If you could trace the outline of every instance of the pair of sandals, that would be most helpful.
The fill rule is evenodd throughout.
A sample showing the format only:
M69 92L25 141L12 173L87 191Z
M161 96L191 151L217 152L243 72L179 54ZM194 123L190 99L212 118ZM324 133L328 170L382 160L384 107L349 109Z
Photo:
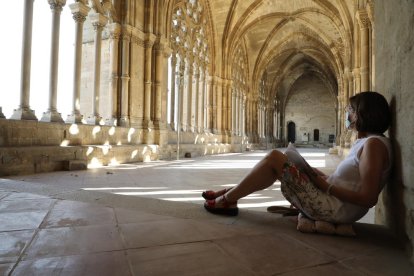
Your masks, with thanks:
M211 190L205 191L202 193L202 197L207 200L204 204L204 208L208 211L214 214L225 215L230 216L234 216L238 215L238 211L237 202L229 202L225 195L232 188L227 188L229 189L224 189L216 192ZM281 214L284 216L296 216L299 214L299 210L293 207L277 206L271 206L267 208L268 212ZM216 200L218 197L222 197L222 204L218 204Z
M238 212L237 201L235 202L229 202L226 197L225 194L232 188L227 188L229 189L224 189L216 192L211 190L205 191L202 193L202 197L207 200L204 204L204 208L209 212L215 214L230 216L237 216ZM223 202L219 203L215 200L220 197L222 201Z

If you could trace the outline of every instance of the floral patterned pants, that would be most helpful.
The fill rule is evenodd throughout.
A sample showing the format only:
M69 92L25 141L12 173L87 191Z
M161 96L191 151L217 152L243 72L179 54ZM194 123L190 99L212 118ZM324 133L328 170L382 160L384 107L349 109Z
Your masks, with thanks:
M336 211L335 205L331 197L315 186L309 178L308 175L300 171L292 162L286 162L283 166L281 181L281 191L285 198L293 205L304 213L308 217L315 220L331 221Z

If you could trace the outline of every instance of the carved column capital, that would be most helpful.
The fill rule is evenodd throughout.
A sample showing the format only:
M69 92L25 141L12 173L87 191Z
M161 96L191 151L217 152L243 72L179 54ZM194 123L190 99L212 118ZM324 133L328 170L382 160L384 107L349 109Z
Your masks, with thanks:
M150 33L146 33L144 37L145 38L144 43L145 48L151 48L154 44L156 40L156 35Z
M375 22L374 19L374 5L373 1L369 1L367 4L367 8L366 6L368 16L371 22Z
M357 10L356 18L358 21L359 25L361 29L366 29L370 27L370 20L368 16L368 13L364 10L359 10L358 12Z
M121 32L121 25L117 23L112 23L108 25L109 35L111 39L115 39L118 40L120 38Z
M71 10L73 17L74 20L78 23L82 23L86 20L86 16L87 16L90 10L90 9L88 6L81 2L77 2L69 5L69 7Z
M94 13L89 16L92 24L93 25L95 30L99 28L100 28L104 27L107 23L108 21L107 17L106 17L101 14L97 13Z
M48 2L52 11L57 12L61 12L66 3L66 0L48 0Z

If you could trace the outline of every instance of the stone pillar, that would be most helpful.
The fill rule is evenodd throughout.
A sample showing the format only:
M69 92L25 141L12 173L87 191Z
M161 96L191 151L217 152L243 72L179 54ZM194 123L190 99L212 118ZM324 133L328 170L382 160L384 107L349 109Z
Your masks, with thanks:
M206 121L205 125L207 133L208 132L212 132L212 125L213 127L212 120L213 108L212 104L213 96L213 87L214 81L212 77L210 76L209 75L207 80L206 87L206 105L205 107Z
M216 114L215 112L216 117L214 121L215 123L215 128L214 126L215 133L220 134L222 133L223 113L223 82L221 78L220 80L216 86L216 95L214 103L215 103L216 109Z
M354 88L354 95L360 93L361 91L361 84L360 69L358 68L354 68L353 72Z
M186 103L186 115L187 113L186 120L186 130L189 131L194 131L192 124L192 115L193 117L192 111L193 87L193 74L194 72L193 59L192 57L188 57L189 62L187 66L188 66L187 75L187 87L186 92L187 90L186 96L187 94Z
M129 96L130 69L130 48L132 32L131 28L128 24L122 27L121 40L122 49L121 66L121 87L120 91L121 95L120 96L120 119L119 126L130 127L129 101L130 97Z
M60 17L63 7L66 3L66 0L48 0L52 12L51 45L50 67L49 82L49 106L47 111L43 113L41 121L48 122L64 122L60 114L57 110L57 96L58 74L59 48L60 24Z
M231 80L228 84L227 89L227 125L227 129L228 135L231 135L232 131L232 83Z
M199 92L198 111L198 124L197 122L198 128L198 132L200 133L204 131L204 119L205 113L204 115L205 89L205 74L203 69L201 66L200 71L199 88Z
M242 137L245 136L245 121L246 115L245 111L246 103L246 97L244 96L242 96L242 104L241 108L242 110L241 131L241 135Z
M229 81L225 80L222 85L222 111L221 115L222 119L222 125L221 130L223 134L225 134L227 130L227 113L228 109L227 104L227 94L228 82Z
M238 94L238 102L237 104L238 108L238 112L237 116L238 120L238 133L241 137L243 135L242 131L243 129L242 125L243 119L243 95L241 89Z
M75 39L74 62L74 66L73 89L73 103L72 114L68 115L65 123L71 123L82 124L82 116L80 112L80 100L81 78L82 50L83 25L90 8L86 5L80 1L79 2L73 3L69 5L75 22Z
M121 28L120 24L116 23L111 23L108 27L109 31L110 41L110 78L109 93L110 99L111 117L106 119L105 122L106 125L116 126L118 124L117 120L118 114L118 90L119 72L118 68L119 64L118 65L119 45L119 40L121 32Z
M369 65L370 59L370 22L366 11L360 10L357 14L357 18L360 28L360 47L361 59L360 63L361 85L361 91L370 91L370 63Z
M30 83L31 57L32 35L33 9L33 4L34 0L24 0L24 14L22 48L21 73L20 96L20 103L19 108L15 109L10 119L19 120L37 120L34 111L30 109L29 100L30 102Z
M192 127L194 131L194 132L198 132L199 127L198 122L198 114L199 110L198 105L200 96L199 95L199 90L200 72L199 65L197 64L195 68L194 80L194 84L193 91L194 97L192 107L192 116L194 116L194 118L192 120Z
M179 68L178 89L178 94L177 98L178 102L177 109L177 131L182 130L184 130L184 125L182 121L183 120L184 112L184 86L185 70L186 66L184 57L181 57L180 60Z
M152 128L153 124L151 118L151 109L152 87L152 48L157 37L153 34L146 34L145 41L145 56L144 79L144 103L145 101L144 110L144 121L143 125L147 128Z
M94 60L94 72L93 93L92 106L93 114L87 118L87 123L89 124L96 125L100 124L102 118L99 113L100 95L101 60L102 31L103 27L106 25L107 21L106 17L98 13L95 13L90 15L91 22L95 30L95 39L94 44L95 42L94 55L95 53Z
M232 111L232 135L236 135L236 102L236 92L235 87L233 87L232 92L232 103L231 107Z
M153 106L153 122L155 127L159 129L162 119L162 92L163 94L162 88L164 68L164 41L157 41L155 45L154 44L155 60L154 80L153 87L154 85L153 91L154 95L153 96L154 101Z
M171 76L171 82L170 87L171 85L170 98L170 115L169 113L170 119L170 127L173 131L175 128L176 119L175 116L175 97L176 91L175 87L176 81L177 60L176 53L173 53L171 57L171 71L172 69Z
M161 108L160 114L161 112L160 123L163 124L159 126L166 130L167 129L168 106L168 88L169 64L169 60L172 55L172 49L168 47L165 47L163 53L162 66L161 71L162 69L162 77L163 75L161 86L161 96L160 100ZM168 143L168 139L162 139L167 143ZM165 130L163 133L168 134ZM168 43L167 42L163 45L167 45Z

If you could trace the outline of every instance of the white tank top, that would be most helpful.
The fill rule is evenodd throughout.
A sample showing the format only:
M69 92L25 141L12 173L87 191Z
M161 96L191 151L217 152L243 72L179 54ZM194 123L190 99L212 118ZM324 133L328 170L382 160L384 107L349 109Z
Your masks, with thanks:
M368 137L356 140L351 149L348 156L340 163L334 173L328 177L327 182L340 186L353 191L358 191L360 188L359 157L361 150L368 139L375 137L383 142L388 150L389 160L388 168L383 172L380 185L381 189L385 186L387 180L390 174L392 163L392 151L390 142L388 138L381 136L370 136ZM337 204L339 204L336 214L333 219L338 222L349 223L354 222L360 219L368 212L369 208L364 207L338 200Z

